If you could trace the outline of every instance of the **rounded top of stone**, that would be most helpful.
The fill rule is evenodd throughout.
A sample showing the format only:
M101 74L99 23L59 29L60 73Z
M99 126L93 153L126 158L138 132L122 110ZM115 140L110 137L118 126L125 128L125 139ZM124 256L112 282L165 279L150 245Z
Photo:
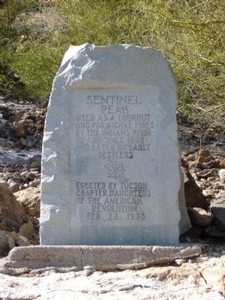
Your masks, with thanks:
M73 57L77 57L75 56L80 55L84 52L87 53L96 53L104 51L105 52L107 51L108 53L112 51L115 52L120 53L118 52L123 52L129 49L129 50L136 51L152 51L161 55L160 52L150 47L142 47L137 45L131 44L126 44L106 45L105 46L86 43L85 44L79 45L70 45L64 56L62 62L61 66L62 65L67 61Z
M101 46L97 46L89 43L77 46L71 45L65 54L60 68L57 75L58 77L62 76L66 86L81 88L112 88L117 87L122 88L147 85L160 85L168 90L172 86L176 91L175 81L168 63L161 53L153 48L145 47L144 48L131 44L124 44Z

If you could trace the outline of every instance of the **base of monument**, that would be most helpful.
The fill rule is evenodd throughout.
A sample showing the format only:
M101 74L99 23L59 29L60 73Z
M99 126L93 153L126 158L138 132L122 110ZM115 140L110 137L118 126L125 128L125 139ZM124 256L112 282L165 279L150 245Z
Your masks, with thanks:
M172 263L177 259L184 259L199 256L202 251L202 247L197 245L184 245L176 247L168 246L39 246L17 247L10 251L9 255L0 261L0 273L13 274L18 274L30 272L32 270L46 268L56 268L63 271L71 270L75 271L93 269L91 270L106 271L133 269L141 269L156 265Z

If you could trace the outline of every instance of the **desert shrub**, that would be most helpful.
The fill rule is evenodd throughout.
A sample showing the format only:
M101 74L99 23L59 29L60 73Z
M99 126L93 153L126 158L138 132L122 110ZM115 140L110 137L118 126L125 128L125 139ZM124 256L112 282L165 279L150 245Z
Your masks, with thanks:
M165 0L132 0L128 1L104 0L64 0L38 1L26 0L22 1L10 0L0 11L0 15L5 21L5 28L0 29L1 40L0 45L1 50L0 57L0 62L7 66L20 77L29 96L45 99L50 91L53 78L65 51L71 44L94 43L99 45L123 43L131 43L146 47L155 47L169 60L176 76L178 84L179 102L178 111L188 118L206 125L214 125L224 128L225 105L224 101L225 95L224 87L225 77L224 49L225 41L225 3L220 0L191 0L185 1ZM22 5L17 6L19 1Z

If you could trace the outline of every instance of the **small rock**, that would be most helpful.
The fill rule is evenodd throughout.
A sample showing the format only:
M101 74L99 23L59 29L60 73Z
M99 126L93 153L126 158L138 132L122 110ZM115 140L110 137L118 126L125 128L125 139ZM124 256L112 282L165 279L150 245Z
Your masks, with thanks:
M225 191L223 190L221 191L217 194L215 201L214 199L215 204L216 203L225 203Z
M225 232L218 231L215 226L210 226L210 227L206 229L206 233L211 237L213 238L225 240Z
M30 244L27 238L21 235L18 235L16 239L16 244L19 246L26 246L30 245Z
M205 169L196 173L197 179L204 178L208 180L210 179L208 178L215 178L213 177L209 177L214 174L214 169Z
M214 191L210 190L206 190L208 189L202 191L204 196L208 198L209 199L210 198L211 200L214 196Z
M17 183L13 184L15 185L10 186L10 189L12 193L14 193L18 191L19 191L19 184Z
M14 248L15 246L15 238L11 235L9 234L11 233L7 234L6 234L8 242L8 245L10 250Z
M40 168L41 166L41 155L37 154L38 155L34 155L29 161L29 168Z
M28 124L22 120L19 121L15 123L16 135L18 137L26 137L26 136L28 133Z
M223 191L224 192L220 192L215 199L211 202L210 207L212 214L213 212L214 218L214 222L217 230L220 231L225 231L225 192Z
M180 236L180 242L191 242L189 243L195 242L199 242L199 238L200 238L203 232L202 228L201 228L197 226L192 226L192 228Z
M10 186L15 184L15 181L11 178L10 178L7 180L7 184Z
M207 212L207 211L201 208L195 207L191 208L188 208L188 213L192 224L198 226L204 227L208 227L212 222L213 221L213 217L211 212Z
M225 232L225 204L212 204L210 208L212 213L214 217L214 222L215 226L218 231L222 231Z
M193 177L190 172L186 169L182 168L182 170L184 174L184 184L185 194L186 206L189 207L199 207L205 209L207 209L209 206L205 196L203 195L202 191L196 183Z
M28 171L26 170L20 173L21 178L22 177L24 177L25 180L26 175L27 177Z
M221 168L225 168L225 159L224 159L220 161L219 166Z
M37 214L37 209L34 207L28 207L27 210L28 215L33 217L34 216L38 215Z
M35 228L32 222L31 221L30 219L29 221L23 224L20 228L19 232L20 234L28 239L32 239L32 238L34 234Z
M218 173L220 178L221 182L225 182L225 169L220 169Z
M26 175L26 177L29 181L33 181L36 177L36 174L32 172L28 172Z
M202 149L201 149L194 154L190 155L186 158L187 162L188 160L189 168L194 168L199 167L204 164L213 161L213 158L208 150Z
M9 247L7 235L6 231L2 230L0 230L0 255L6 255L10 249Z
M32 187L38 187L40 184L40 179L34 179L34 180L29 182L29 186Z
M86 276L90 276L92 274L96 271L96 268L93 266L84 266L84 273Z
M7 139L3 138L0 138L0 147L5 147L7 144Z
M40 215L40 188L30 187L29 188L19 191L14 194L18 202L21 203L28 215L33 216L39 217Z
M20 150L20 149L24 149L26 145L26 140L24 138L20 138L16 143L16 148Z
M208 162L212 160L213 159L209 151L205 149L200 149L197 153L197 158L200 164L201 163Z
M177 259L176 258L175 263L179 266L186 262L186 259Z

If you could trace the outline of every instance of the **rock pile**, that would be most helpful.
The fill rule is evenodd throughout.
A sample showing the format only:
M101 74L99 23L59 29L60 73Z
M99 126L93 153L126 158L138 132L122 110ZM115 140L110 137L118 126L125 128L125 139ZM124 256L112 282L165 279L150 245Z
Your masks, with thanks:
M0 181L7 184L13 192L26 188L30 186L36 187L40 185L41 150L45 113L45 109L39 109L34 105L15 104L10 102L0 102Z
M4 148L20 150L24 150L40 149L41 147L45 115L46 110L38 108L34 105L15 104L10 102L0 102L0 146Z
M16 246L25 246L30 244L33 239L35 243L36 242L38 230L38 224L37 219L31 219L29 215L26 212L24 208L16 198L5 183L0 185L0 255L7 255L8 251Z
M38 244L38 231L40 211L40 180L41 158L41 147L43 130L45 113L45 109L37 109L34 105L14 104L10 102L0 102L0 255L5 255L11 249L16 246L34 244Z
M200 149L194 153L183 156L183 171L185 175L185 188L186 204L191 222L193 227L192 232L195 238L204 238L208 237L221 239L225 240L225 182L221 176L224 165L224 157L220 156L212 156L208 150Z

